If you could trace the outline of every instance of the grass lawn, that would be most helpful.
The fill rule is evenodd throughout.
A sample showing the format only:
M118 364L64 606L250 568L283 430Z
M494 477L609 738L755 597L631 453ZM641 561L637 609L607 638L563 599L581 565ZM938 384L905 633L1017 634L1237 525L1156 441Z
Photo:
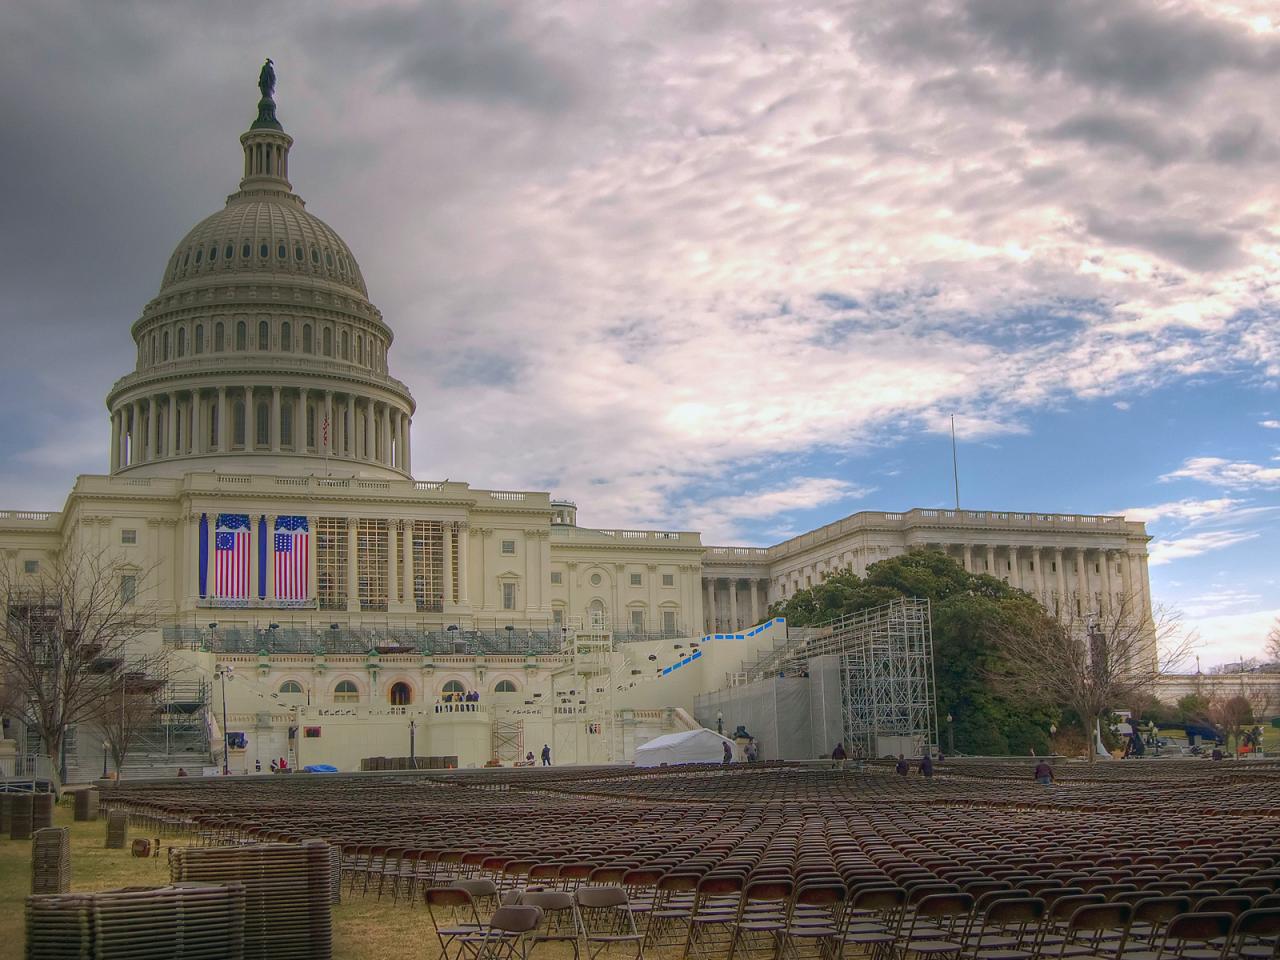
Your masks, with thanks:
M403 899L393 907L389 898L380 903L373 896L334 906L334 960L357 960L407 955L428 960L440 954L425 906L408 907ZM162 885L168 882L167 862L163 850L160 857L143 860L132 857L129 850L105 850L105 820L75 824L69 799L56 808L55 825L71 828L72 891L97 891L127 886ZM30 841L9 840L0 838L0 956L21 957L24 941L24 901L30 890ZM162 845L184 845L185 838L163 838ZM145 835L132 827L129 839ZM561 951L553 950L547 952L548 960Z

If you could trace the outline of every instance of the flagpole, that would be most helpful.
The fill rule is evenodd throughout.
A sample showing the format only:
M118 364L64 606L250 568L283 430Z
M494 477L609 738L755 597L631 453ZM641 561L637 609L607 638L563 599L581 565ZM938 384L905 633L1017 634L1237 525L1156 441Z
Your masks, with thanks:
M955 496L955 508L957 512L960 510L960 500L958 478L958 460L956 447L955 418L953 413L950 418L951 424L951 434L953 461L953 473Z

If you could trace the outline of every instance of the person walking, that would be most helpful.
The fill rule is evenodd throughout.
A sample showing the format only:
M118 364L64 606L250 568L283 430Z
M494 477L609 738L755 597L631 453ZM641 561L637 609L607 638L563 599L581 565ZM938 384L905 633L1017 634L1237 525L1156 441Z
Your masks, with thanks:
M930 753L926 751L921 760L919 766L919 773L926 778L932 778L934 771L934 765Z
M906 778L910 771L910 766L904 755L900 754L895 767L895 773Z
M1052 785L1055 781L1054 773L1051 767L1045 759L1041 759L1036 766L1034 770L1033 776L1036 782L1045 785Z
M722 764L730 764L732 760L732 749L728 741L724 741L722 744L723 750L723 755Z
M754 763L758 762L759 756L759 750L757 742L754 739L749 741L745 749L746 759L748 763Z
M842 742L836 744L832 751L831 758L837 761L842 761L847 759L847 753Z
M548 744L544 744L541 753L542 766L551 766L551 750Z

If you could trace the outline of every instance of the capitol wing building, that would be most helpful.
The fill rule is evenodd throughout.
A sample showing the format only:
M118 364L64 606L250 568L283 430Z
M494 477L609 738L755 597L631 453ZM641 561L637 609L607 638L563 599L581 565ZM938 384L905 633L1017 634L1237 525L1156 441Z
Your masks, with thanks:
M292 143L267 96L241 139L243 166L239 189L181 240L164 267L159 291L132 327L137 366L113 385L106 399L110 425L109 473L78 477L60 512L0 511L0 551L17 576L35 577L62 552L100 552L110 557L121 592L155 618L147 642L173 651L186 702L171 713L200 717L181 737L155 734L138 768L218 767L225 733L231 772L250 771L274 758L357 769L364 758L411 756L468 766L517 761L548 746L557 762L627 762L636 744L665 732L743 720L695 715L697 702L788 641L785 623L767 616L768 607L843 567L862 572L872 562L923 546L944 550L968 569L1000 576L1054 608L1070 602L1100 609L1128 596L1150 611L1145 529L1120 517L919 509L898 513L861 512L769 548L705 546L696 531L598 530L577 525L577 505L537 491L478 490L465 483L415 480L412 468L413 395L390 371L394 331L371 301L353 251L294 193L289 168ZM80 730L71 737L71 764L90 776L104 749L99 734ZM765 759L801 750L755 729Z

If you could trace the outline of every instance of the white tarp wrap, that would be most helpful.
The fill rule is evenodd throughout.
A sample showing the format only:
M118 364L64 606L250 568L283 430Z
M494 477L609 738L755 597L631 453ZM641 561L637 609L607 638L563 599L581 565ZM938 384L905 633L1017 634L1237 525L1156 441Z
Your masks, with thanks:
M678 732L660 736L636 748L634 765L638 767L653 767L663 765L722 762L724 753L723 744L727 743L733 748L733 742L709 729L702 729Z

